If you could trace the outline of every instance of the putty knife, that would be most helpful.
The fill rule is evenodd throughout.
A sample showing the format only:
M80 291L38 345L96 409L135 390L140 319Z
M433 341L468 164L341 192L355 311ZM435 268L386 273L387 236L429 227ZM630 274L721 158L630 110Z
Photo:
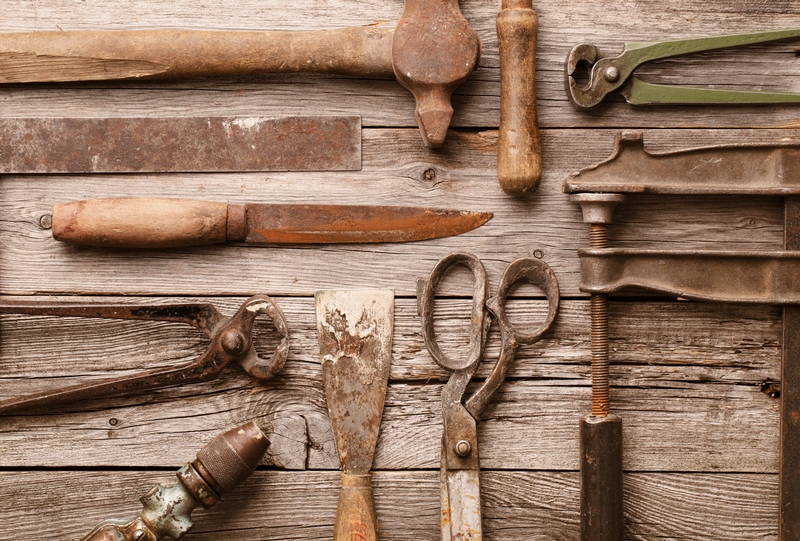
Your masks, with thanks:
M334 531L334 541L349 541L353 540L378 541L378 530L369 470L370 471L378 435L388 380L392 341L394 298L393 292L380 290L327 290L317 292L315 296L318 334L326 400L343 473Z

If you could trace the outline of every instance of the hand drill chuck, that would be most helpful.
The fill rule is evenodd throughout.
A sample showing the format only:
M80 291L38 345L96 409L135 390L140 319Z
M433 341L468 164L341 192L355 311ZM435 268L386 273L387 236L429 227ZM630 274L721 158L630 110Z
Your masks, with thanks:
M98 525L80 541L155 541L168 536L178 540L194 526L190 516L193 509L199 505L209 508L253 474L269 445L267 438L253 421L219 435L199 451L195 460L187 464L177 472L178 483L169 487L158 485L140 499L144 508L140 515L131 520L107 520Z

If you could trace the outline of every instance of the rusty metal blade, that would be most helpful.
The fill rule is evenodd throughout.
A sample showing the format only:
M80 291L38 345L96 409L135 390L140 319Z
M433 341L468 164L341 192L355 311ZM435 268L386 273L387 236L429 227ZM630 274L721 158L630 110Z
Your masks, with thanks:
M0 119L0 173L111 173L166 172L361 170L361 122L359 116L282 116L274 117L115 118L14 118Z
M389 373L393 328L394 295L392 291L378 290L326 290L315 293L316 313L325 393L332 426L343 471L349 474L366 474L370 471L379 430Z
M386 206L367 206L248 204L246 208L247 231L245 242L260 244L272 244L297 243L301 244L332 243L407 242L452 236L470 231L482 225L492 217L492 213L412 207Z

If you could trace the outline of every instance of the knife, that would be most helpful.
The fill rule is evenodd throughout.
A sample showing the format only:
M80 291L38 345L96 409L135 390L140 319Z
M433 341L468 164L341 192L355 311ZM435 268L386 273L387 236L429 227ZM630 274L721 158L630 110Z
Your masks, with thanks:
M282 204L229 204L196 200L148 198L119 198L76 201L54 205L52 213L52 234L56 240L74 244L123 248L165 248L231 242L242 242L259 245L276 244L366 243L416 241L457 235L478 228L492 217L492 213L395 206Z

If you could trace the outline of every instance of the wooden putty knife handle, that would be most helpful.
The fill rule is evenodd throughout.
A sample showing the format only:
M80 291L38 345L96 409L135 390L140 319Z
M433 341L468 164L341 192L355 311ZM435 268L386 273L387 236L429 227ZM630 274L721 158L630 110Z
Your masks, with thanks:
M94 246L128 248L162 248L220 243L226 242L228 229L228 205L223 203L178 199L138 198L100 199L70 202L55 205L52 214L52 234L55 239L63 242Z
M497 17L496 24L500 56L501 92L500 119L498 145L498 179L503 190L512 195L520 195L537 189L541 179L542 170L541 149L535 104L535 57L538 28L538 16L532 8L532 0L502 0L502 10Z
M342 473L342 487L339 498L334 529L333 541L349 541L353 540L366 541L378 541L377 521L370 474L359 475Z

